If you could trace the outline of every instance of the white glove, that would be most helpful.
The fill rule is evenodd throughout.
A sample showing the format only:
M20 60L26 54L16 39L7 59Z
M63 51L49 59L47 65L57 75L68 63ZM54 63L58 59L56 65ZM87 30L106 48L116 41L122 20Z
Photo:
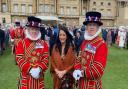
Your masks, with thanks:
M32 68L29 73L30 73L33 78L38 79L40 76L41 69L38 67L36 68Z
M14 42L14 39L11 39L11 42Z
M82 71L79 70L75 70L73 73L73 78L74 76L75 80L79 80L80 78L81 76L82 78Z

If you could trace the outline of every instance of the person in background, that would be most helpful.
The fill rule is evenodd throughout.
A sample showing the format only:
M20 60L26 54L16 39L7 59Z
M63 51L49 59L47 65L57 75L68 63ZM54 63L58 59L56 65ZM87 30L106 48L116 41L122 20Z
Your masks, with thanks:
M21 23L17 21L16 23L15 21L15 25L16 27L14 29L14 31L13 29L10 35L11 35L11 41L14 42L13 53L15 54L16 47L19 41L24 39L25 38L25 34L23 28L21 28L20 24Z
M68 27L68 30L70 34L71 34L73 38L75 37L74 33L74 29L72 27Z
M49 26L48 34L49 32L50 41L49 39L49 44L50 50L49 48L50 54L51 56L51 51L53 47L53 46L55 43L57 39L58 34L57 30L58 29L53 26L51 26L50 28Z
M2 26L0 22L0 55L3 55L4 46L3 48L4 45L5 39L5 33L2 29L1 26Z
M118 34L119 38L119 46L122 50L125 46L126 33L125 29L122 25L121 27L120 25Z
M86 27L83 25L82 25L81 29L81 33L83 40L84 38L84 34L86 30Z
M107 40L107 33L106 29L102 29L102 37L106 43Z
M112 44L112 39L111 30L112 29L108 30L107 37L107 44L109 48Z
M128 49L128 28L126 31L126 49Z
M82 36L81 35L80 31L77 31L76 34L74 41L75 45L75 49L77 54L77 56L80 50L80 46L83 40Z
M33 16L29 16L28 19L27 25L25 25L29 28L27 28L25 34L26 32L26 38L22 40L19 41L17 45L16 52L16 61L18 65L20 72L20 77L18 87L18 89L44 89L44 73L48 68L48 56L49 58L48 51L48 45L45 41L41 40L40 25L41 21L40 19Z
M103 76L106 65L108 50L106 43L104 41L99 35L101 31L101 29L99 28L103 23L101 21L101 13L97 12L87 12L86 15L86 21L83 22L84 25L86 25L86 30L84 36L85 40L82 43L78 58L77 59L74 67L75 69L73 73L74 78L78 81L78 85L77 88L80 89L102 89L102 76Z
M14 48L14 39L11 39L12 35L12 34L14 31L13 32L14 28L14 25L12 23L9 29L9 35L11 48L11 54L15 53L13 52Z
M115 44L115 36L114 29L111 29L111 31L112 43L111 42L112 45Z
M9 26L6 25L5 30L5 48L6 50L9 46Z
M41 35L41 39L44 40L45 40L46 31L44 25L42 24L40 28Z
M51 72L53 80L53 89L73 89L73 82L74 80L72 76L73 68L75 61L75 57L76 59L74 49L74 44L72 43L73 39L71 35L68 31L68 30L65 26L61 26L60 28L59 26L59 31L58 35L57 40L54 45L52 50L51 59Z

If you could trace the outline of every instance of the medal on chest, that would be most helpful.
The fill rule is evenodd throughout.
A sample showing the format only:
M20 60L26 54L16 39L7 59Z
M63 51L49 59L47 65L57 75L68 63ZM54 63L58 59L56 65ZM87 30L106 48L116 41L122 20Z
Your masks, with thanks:
M85 51L90 52L90 53L95 54L96 52L96 47L91 44L87 44L85 48Z
M36 43L35 45L35 49L42 48L44 48L44 46L40 43Z

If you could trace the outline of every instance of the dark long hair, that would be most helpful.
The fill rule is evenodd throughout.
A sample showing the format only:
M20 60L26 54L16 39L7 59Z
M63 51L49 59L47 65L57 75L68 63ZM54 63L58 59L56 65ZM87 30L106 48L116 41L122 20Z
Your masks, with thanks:
M68 27L63 26L60 26L59 28L59 32L60 34L60 30L63 30L65 33L67 37L66 42L66 44L64 50L64 55L66 55L69 48L69 47L73 47L73 51L74 49L74 44L72 35L70 34L67 28ZM55 45L56 45L55 49L58 49L61 55L62 49L62 45L59 38L59 34L58 35Z

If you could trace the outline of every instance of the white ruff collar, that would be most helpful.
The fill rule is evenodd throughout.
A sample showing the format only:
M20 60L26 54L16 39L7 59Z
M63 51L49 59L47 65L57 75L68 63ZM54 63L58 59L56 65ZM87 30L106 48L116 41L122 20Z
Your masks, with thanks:
M26 38L31 39L29 40L35 41L41 38L41 33L39 32L38 36L36 38L32 38L28 31L28 29L26 29L25 34L26 34Z
M84 38L86 40L91 40L98 36L100 34L101 30L100 28L93 36L89 36L89 35L87 31L85 31Z

